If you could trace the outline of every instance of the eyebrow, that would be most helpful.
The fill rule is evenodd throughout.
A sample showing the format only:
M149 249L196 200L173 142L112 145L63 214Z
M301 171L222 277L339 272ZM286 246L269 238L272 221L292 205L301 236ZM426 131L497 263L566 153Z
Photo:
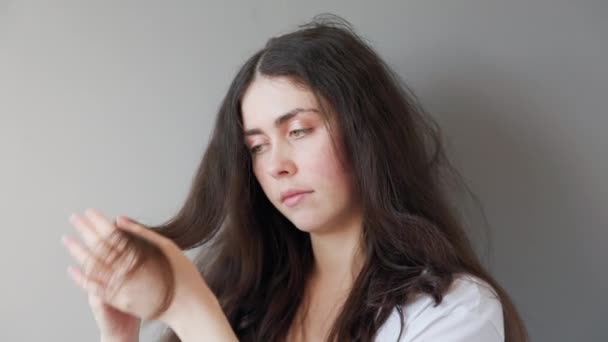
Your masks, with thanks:
M312 108L305 109L303 108L296 108L278 117L274 122L274 127L278 127L282 125L294 117L303 112L314 112L319 113L318 109ZM258 128L254 128L245 131L243 136L248 136L260 134L264 134L262 130Z

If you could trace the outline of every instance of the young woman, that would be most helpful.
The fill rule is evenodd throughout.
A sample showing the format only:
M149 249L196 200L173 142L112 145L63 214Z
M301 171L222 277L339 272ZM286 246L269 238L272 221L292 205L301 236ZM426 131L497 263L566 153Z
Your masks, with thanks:
M104 341L137 341L140 319L157 319L169 325L166 341L514 341L528 341L524 326L509 296L480 264L447 198L445 176L455 172L446 159L436 125L415 102L413 96L375 52L342 19L322 16L291 33L270 39L266 46L246 61L234 79L220 107L213 135L192 184L191 191L180 213L161 227L146 227L121 215L112 223L96 210L87 210L84 215L73 215L70 220L81 234L85 244L66 237L65 244L81 267L69 269L74 279L87 293ZM180 250L206 245L193 264Z

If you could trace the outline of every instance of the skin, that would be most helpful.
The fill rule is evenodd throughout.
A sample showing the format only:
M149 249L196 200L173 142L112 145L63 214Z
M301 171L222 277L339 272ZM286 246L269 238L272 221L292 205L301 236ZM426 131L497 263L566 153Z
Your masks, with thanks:
M310 234L315 262L312 276L306 285L305 305L297 313L296 321L289 334L289 341L319 340L324 338L361 267L362 259L359 249L362 224L362 217L359 203L353 189L351 174L342 159L342 147L333 143L332 136L340 137L340 131L330 131L323 119L319 105L311 92L285 78L270 78L258 76L247 90L243 98L242 111L246 144L251 151L255 176L272 204L299 229ZM171 327L183 341L217 340L226 341L237 340L217 300L194 265L174 243L124 216L118 216L114 225L96 209L89 209L82 215L74 214L68 219L80 234L82 242L70 237L63 237L63 243L79 267L69 267L69 273L75 283L87 293L90 305L104 342L138 341L140 319L148 319L158 306L166 288L154 284L161 284L162 268L154 263L146 264L112 296L107 295L109 284L98 281L100 274L121 274L120 265L103 263L108 249L96 248L101 243L111 244L106 238L116 229L127 231L146 239L160 248L167 257L175 271L176 293L168 309L158 319ZM281 193L292 188L310 191L297 206L288 207L281 199ZM296 108L305 109L296 113ZM283 116L290 111L293 115Z
M340 131L330 131L324 122L318 102L310 91L283 77L270 78L258 75L245 93L242 104L243 123L247 145L252 154L253 171L264 192L275 207L299 229L310 234L315 261L313 276L308 285L307 294L309 309L307 314L309 318L303 328L313 341L324 336L332 322L337 308L343 301L360 269L362 260L357 252L362 226L362 216L347 165L341 163L342 149L340 144L334 145L332 136L340 137ZM312 191L296 206L290 207L281 201L281 193L291 188ZM277 125L277 119L299 108L304 109L293 116L289 115ZM291 340L300 340L297 336Z
M148 319L159 306L166 290L162 285L163 268L155 262L147 262L116 291L111 291L114 284L111 279L119 279L125 271L124 263L117 262L109 263L103 262L108 256L108 247L120 250L121 246L112 244L107 238L114 230L119 229L129 232L147 240L160 248L161 252L166 255L175 273L175 294L167 310L157 318L172 328L183 341L198 341L203 339L229 341L238 341L217 300L194 265L172 241L123 216L118 216L114 225L96 209L87 209L83 215L75 214L71 215L69 221L80 234L83 243L73 238L64 236L63 243L79 267L69 267L68 273L77 285L87 293L92 311L100 331L101 341L108 342L138 341L140 319ZM104 282L100 279L110 279Z

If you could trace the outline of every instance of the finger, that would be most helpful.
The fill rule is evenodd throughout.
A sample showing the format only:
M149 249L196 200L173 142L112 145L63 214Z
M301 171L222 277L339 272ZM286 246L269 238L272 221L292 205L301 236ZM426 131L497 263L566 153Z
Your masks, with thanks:
M102 239L107 237L114 232L115 226L100 212L93 208L85 210L85 215L94 227L98 234Z
M112 266L116 260L117 260L125 255L129 242L129 240L125 234L119 230L115 230L115 232L102 241L102 243L96 248L98 253L97 254L102 260L106 265Z
M92 257L91 253L83 246L74 239L67 236L62 237L62 241L64 245L68 250L71 256L75 259L78 264L82 267L90 263L89 261Z
M162 249L166 248L169 240L159 234L148 228L129 219L128 217L119 215L117 218L116 223L118 228L136 235L143 238L148 241L154 244Z
M82 216L74 214L70 217L70 221L81 235L87 247L102 259L107 264L111 263L121 254L125 247L120 241L115 233L119 231L112 225L111 232L106 231L105 233L101 234L98 227L103 227L100 229L105 229L105 222L98 222L104 220L100 213L96 213L92 209L87 210L88 215ZM98 223L94 223L96 219Z
M124 284L125 277L113 274L111 278L108 279L96 277L95 275L88 275L77 267L69 266L68 269L68 273L77 286L89 294L89 298L91 301L91 296L98 300L105 302L110 303Z
M94 228L86 218L81 216L77 214L72 214L69 219L69 221L74 227L78 232L87 246L88 247L92 247L97 245L99 241L99 236Z
M80 269L70 266L69 266L67 271L69 275L76 284L80 288L88 293L88 294L96 296L100 298L105 298L106 294L105 287L97 280L93 277L85 275Z
M62 241L71 255L85 272L87 276L93 276L101 282L105 284L110 280L113 270L103 263L93 254L89 250L74 239L64 236Z
M129 239L124 233L117 229L115 229L113 233L107 237L99 240L95 246L89 248L90 251L102 262L106 265L112 266L115 261L123 256L127 248L129 243Z
M68 236L64 236L62 239L63 244L68 250L70 254L76 261L80 266L86 269L91 268L98 267L98 264L102 264L99 261L95 260L96 258L89 250L74 239Z
M103 300L101 298L94 294L89 294L88 299L90 306L95 308L99 307L103 304Z

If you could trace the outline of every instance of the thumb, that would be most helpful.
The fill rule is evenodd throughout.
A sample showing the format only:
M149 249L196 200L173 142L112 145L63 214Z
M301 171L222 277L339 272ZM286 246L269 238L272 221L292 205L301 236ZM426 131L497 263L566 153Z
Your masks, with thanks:
M116 218L116 223L119 224L126 225L134 223L139 223L134 220L126 216L122 215L118 215Z
M131 233L159 246L160 247L164 246L165 242L166 242L164 237L134 220L122 215L118 215L116 219L116 227L124 231Z

